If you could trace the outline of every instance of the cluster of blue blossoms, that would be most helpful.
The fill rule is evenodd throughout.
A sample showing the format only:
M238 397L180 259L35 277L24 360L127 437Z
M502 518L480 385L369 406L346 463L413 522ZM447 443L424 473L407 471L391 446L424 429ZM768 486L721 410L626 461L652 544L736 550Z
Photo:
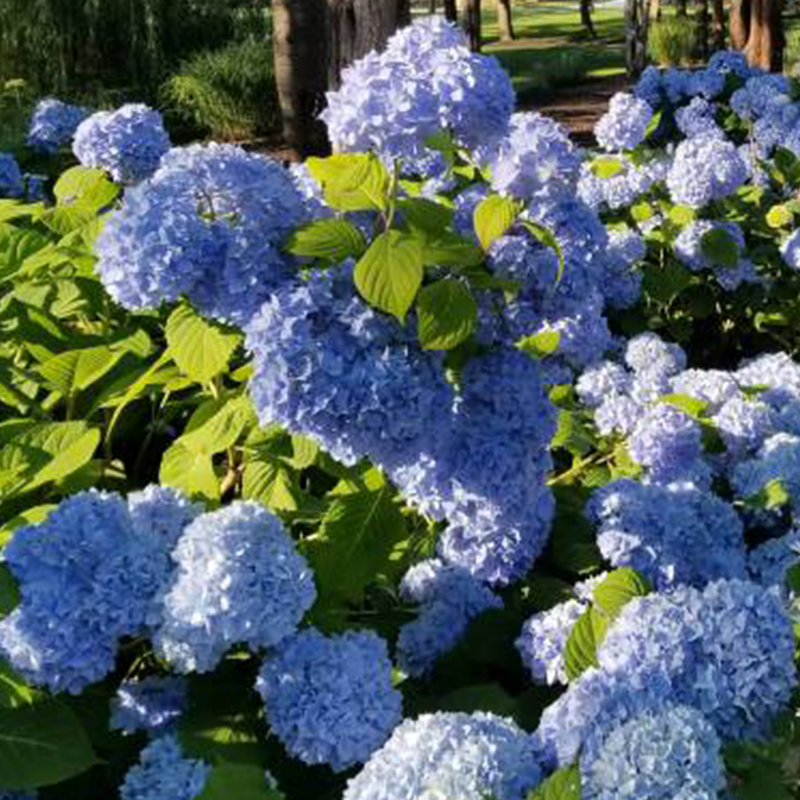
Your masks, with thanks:
M71 142L79 125L86 119L90 112L86 109L68 104L53 98L48 98L39 102L35 108L29 122L27 137L27 145L35 151L50 155L55 154L62 146L67 145Z

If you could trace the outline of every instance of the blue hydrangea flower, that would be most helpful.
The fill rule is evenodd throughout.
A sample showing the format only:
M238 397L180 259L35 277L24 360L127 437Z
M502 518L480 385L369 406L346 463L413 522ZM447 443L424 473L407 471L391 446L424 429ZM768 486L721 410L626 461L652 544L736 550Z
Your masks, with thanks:
M647 332L635 336L628 342L625 353L625 363L638 374L649 376L662 376L671 377L686 368L686 355L679 345L665 342L655 334Z
M800 530L794 529L785 535L765 541L748 553L747 567L749 576L751 580L765 587L776 586L784 590L788 570L800 562Z
M736 397L727 401L718 412L712 417L712 421L721 436L726 448L726 458L730 461L741 459L757 451L762 445L776 430L778 419L772 408L765 402L758 400L749 400L743 397Z
M632 229L610 231L609 240L600 288L609 307L616 309L625 309L635 305L641 297L642 273L636 269L636 264L644 259L646 252L646 246L642 237Z
M667 590L678 584L703 585L718 578L745 578L745 554L744 527L734 508L715 495L690 485L663 486L642 484L628 479L619 479L594 492L587 510L598 530L597 541L604 558L616 567L631 567L647 577L660 590Z
M730 106L734 112L745 120L754 121L766 114L771 104L780 98L788 98L790 87L790 82L787 76L775 74L759 74L747 79L743 87L735 91L732 95L729 102Z
M440 171L444 165L441 159L433 159L425 146L426 139L442 130L449 130L459 144L475 149L505 134L514 104L514 95L510 80L495 59L471 53L461 33L453 26L438 17L425 17L392 36L383 54L371 53L343 71L340 89L327 95L327 109L322 114L335 150L360 152L372 150L388 160L402 159L406 171L428 173Z
M697 208L703 207L711 201L729 196L748 179L748 168L735 145L712 136L704 135L685 140L676 148L674 160L666 179L671 198L674 202Z
M27 145L36 151L49 155L54 155L62 145L68 144L72 139L78 126L85 120L90 113L87 109L67 104L54 98L47 98L38 102L30 118L27 136Z
M581 401L591 408L596 408L603 404L610 395L627 395L630 391L632 379L630 373L617 363L610 361L603 361L586 369L580 376L576 385L576 391Z
M626 680L659 671L670 683L674 701L702 710L722 737L734 739L759 738L768 732L775 716L787 705L798 680L794 666L794 639L792 626L779 593L746 581L722 580L710 584L701 590L691 587L677 587L669 594L653 594L628 602L610 629L598 651L600 669Z
M793 270L800 270L800 228L791 234L781 245L780 250L784 263Z
M675 114L676 123L680 131L688 138L693 138L699 136L709 136L719 138L725 138L724 132L717 124L715 120L716 106L702 97L696 97L686 106L677 110Z
M556 122L537 113L517 113L512 116L508 135L499 145L490 162L492 186L496 191L525 201L560 200L574 195L580 166L580 156L562 127Z
M643 142L647 127L653 116L653 109L646 101L630 94L624 93L618 93L611 97L608 110L602 118L596 123L594 131L598 144L605 150L610 152L633 149Z
M3 551L5 560L19 584L22 600L19 606L0 623L0 650L13 666L31 682L57 691L80 692L85 686L104 677L113 669L118 640L124 636L141 635L152 620L154 598L165 582L169 566L165 543L135 530L123 498L91 490L64 499L42 524L20 528Z
M176 722L186 709L188 702L186 680L179 677L163 677L151 676L139 681L126 681L121 684L111 703L110 729L118 729L130 734L140 730L156 735L162 733Z
M628 396L616 394L610 394L595 411L595 424L601 434L606 435L613 433L628 434L633 431L643 411L642 404Z
M170 139L164 127L160 113L142 104L128 104L112 112L106 111L97 112L80 123L74 134L73 152L83 166L103 169L109 172L114 181L124 184L135 184L152 176L158 167L161 157L170 149Z
M669 798L690 798L694 800L716 800L726 787L725 766L721 751L721 742L714 728L699 711L685 706L669 705L662 710L645 711L640 715L597 735L600 742L593 745L591 759L585 755L581 758L581 792L584 800L665 800Z
M719 71L713 68L689 72L688 77L688 93L690 97L710 100L715 98L722 93L725 87L726 81L725 75Z
M675 254L680 261L692 271L712 270L718 277L734 268L713 262L703 251L703 242L706 235L713 231L723 231L735 247L738 259L741 260L744 252L745 244L744 235L739 225L733 222L721 221L703 221L693 222L684 228L675 239L674 248Z
M734 50L725 51L723 50L713 54L709 60L708 69L716 71L724 75L731 75L744 78L759 72L759 70L750 67L743 52Z
M773 481L779 481L789 494L793 506L797 508L800 503L800 437L787 433L777 433L767 439L755 457L737 464L732 473L731 480L738 497L747 498L757 494Z
M348 783L343 800L418 800L422 798L457 798L461 800L482 800L489 796L498 800L523 800L529 791L538 785L541 775L530 737L509 720L489 713L438 713L422 715L416 719L403 721L382 749L375 753L359 774Z
M662 75L658 68L649 65L642 73L638 81L632 89L633 95L646 101L653 109L657 109L661 107L663 103L662 84Z
M419 617L401 628L397 643L397 655L400 666L409 676L422 676L431 669L438 657L452 648L464 634L470 621L488 609L502 607L502 600L487 587L474 579L470 573L465 570L445 564L437 559L430 559L414 566L405 575L400 586L401 595L406 601L418 603L420 607Z
M8 153L0 152L0 198L17 198L23 195L25 191L23 176L20 168L14 156Z
M140 535L154 537L170 550L174 548L183 531L204 510L200 504L191 502L181 491L174 488L152 484L141 490L127 495L128 508L134 528Z
M264 700L266 716L271 729L293 756L308 764L329 764L334 771L341 771L366 761L387 739L402 717L402 696L392 688L392 666L385 641L372 631L349 631L339 636L327 637L314 629L306 629L285 643L278 654L264 661L256 687Z
M166 735L155 739L142 750L139 762L129 770L120 789L120 800L193 800L202 793L209 775L211 767L203 761L189 758L184 754L175 735Z
M537 612L526 621L515 644L524 664L536 683L549 685L569 683L563 655L566 644L574 625L587 608L586 604L578 600L567 600L545 611Z
M172 555L177 568L169 589L163 598L163 621L154 639L156 650L181 672L212 670L227 651L235 644L246 644L253 648L273 647L293 634L305 613L314 603L316 596L312 573L278 518L257 503L239 501L225 508L200 516L184 530Z
M106 289L116 301L130 310L149 309L185 296L203 313L238 325L248 320L277 287L291 278L291 263L281 250L285 238L304 218L304 202L290 173L278 163L233 146L210 144L170 150L153 178L126 192L123 207L111 215L96 242L97 271Z
M711 370L687 369L674 376L671 381L673 393L683 394L702 401L708 404L707 410L712 413L718 413L727 402L742 396L740 388L734 375L723 370Z

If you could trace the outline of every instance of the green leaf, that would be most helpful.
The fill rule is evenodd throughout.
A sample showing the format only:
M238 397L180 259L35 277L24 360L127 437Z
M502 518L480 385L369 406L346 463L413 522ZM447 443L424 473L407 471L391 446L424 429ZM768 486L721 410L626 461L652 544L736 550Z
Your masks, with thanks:
M482 200L475 209L473 217L475 230L482 248L487 251L494 241L504 235L514 223L521 210L521 204L514 199L498 195L490 195Z
M424 349L450 350L457 346L468 338L474 329L477 319L477 305L468 288L460 281L453 279L443 279L427 286L420 291L417 305L418 333L419 341Z
M553 250L558 258L559 262L557 277L557 282L560 282L565 268L565 259L561 248L554 234L547 228L537 223L528 220L524 220L521 225L537 240L545 246Z
M574 765L569 767L560 769L548 777L539 787L528 794L527 800L581 800L582 793L580 772L578 766Z
M295 469L301 470L311 467L316 461L320 452L320 448L318 444L308 437L298 434L292 434L291 438L293 453L292 464Z
M159 477L161 484L183 490L190 498L211 501L216 501L220 499L220 490L219 481L213 467L212 456L206 453L201 453L191 450L177 441L163 455L160 467Z
M383 211L388 208L388 198L391 179L380 159L373 154L336 154L326 158L309 158L305 163L310 173L322 187L326 201L335 210L345 212L376 210Z
M594 159L590 165L590 169L595 176L602 179L610 179L624 172L626 166L618 159L610 157L600 157Z
M170 354L181 371L196 382L204 384L227 371L230 359L241 339L240 335L227 330L218 324L206 320L199 316L189 305L181 304L170 315L166 324L165 332Z
M0 658L0 715L5 712L1 709L12 709L32 704L38 698L38 693L26 684L20 675L16 673L6 661Z
M574 455L586 455L595 447L595 437L590 427L583 421L578 413L563 408L559 413L556 433L551 443L552 448L562 448Z
M635 597L643 597L650 593L652 589L648 581L636 571L630 568L624 567L613 571L593 590L593 601L609 618L615 619L626 604Z
M187 426L187 432L173 443L195 453L210 456L224 451L235 444L249 425L255 424L256 418L250 399L246 394L233 398L210 402L207 407L201 406L198 410L205 409L203 418L198 420L195 413Z
M362 233L351 223L342 219L321 219L298 229L290 236L285 249L292 254L302 257L321 258L336 262L344 261L349 258L359 258L366 250L366 242Z
M120 193L121 188L110 181L103 170L79 166L75 166L65 171L59 178L54 187L54 194L60 206L73 205L94 213L111 205Z
M791 225L793 221L794 216L790 209L784 204L776 204L766 213L766 223L770 228L777 229Z
M735 267L739 260L739 248L728 231L718 228L707 231L701 238L701 251L704 257L712 264L730 268Z
M84 772L96 762L90 742L79 720L68 706L56 699L46 699L31 705L23 705L17 708L5 709L0 714L0 786L7 790L28 789L57 783Z
M213 766L201 793L197 796L198 800L264 800L284 800L285 796L278 790L269 787L265 779L265 771L263 767L257 764L233 763L221 761Z
M669 303L692 283L692 274L685 268L673 262L668 262L662 267L650 266L643 271L643 292L664 305Z
M403 198L398 203L398 207L402 215L404 225L411 231L417 231L427 236L435 238L439 237L451 226L453 218L453 211L440 203L424 198Z
M403 322L406 314L414 301L423 279L423 267L422 252L419 242L407 234L394 230L389 230L376 238L356 266L354 274L354 281L362 297L373 306L393 315Z
M688 395L674 393L660 396L658 402L671 406L683 412L694 419L699 420L705 417L709 404L708 402L693 397Z
M46 381L49 387L63 395L68 396L86 389L113 369L125 354L124 350L115 350L105 346L94 347L63 352L43 362L36 370Z
M570 681L577 679L587 669L598 666L597 655L597 650L604 637L608 622L606 617L600 615L590 607L575 623L571 631L564 649L564 662L567 674Z
M446 232L440 233L435 237L425 237L422 246L422 258L424 265L453 266L465 270L471 267L475 267L483 263L485 256L482 250L478 246L466 239L457 235Z
M646 139L656 132L660 125L663 113L663 110L659 110L654 113L646 127L645 132L645 139Z
M679 227L684 227L695 221L697 212L691 207L683 205L673 205L668 211L668 217L673 223Z
M244 499L257 501L276 511L294 511L299 507L295 493L295 483L292 473L283 460L260 450L256 455L249 455L245 457L243 477L243 495Z
M543 331L534 335L522 338L517 343L517 347L535 358L544 358L556 352L560 343L561 335L558 331Z
M791 501L791 497L785 486L779 477L768 482L757 492L744 500L745 506L750 508L770 510L775 510L789 505Z
M7 564L0 562L0 618L8 615L17 607L21 599L19 588L16 580L10 570Z
M303 541L303 548L314 569L319 590L323 593L357 602L363 598L365 588L379 575L391 569L391 556L398 544L404 541L408 535L404 517L392 498L387 486L375 490L361 491L336 498L326 513L319 532Z
M650 204L644 201L641 201L631 206L630 210L632 219L638 223L646 222L654 217L655 210Z

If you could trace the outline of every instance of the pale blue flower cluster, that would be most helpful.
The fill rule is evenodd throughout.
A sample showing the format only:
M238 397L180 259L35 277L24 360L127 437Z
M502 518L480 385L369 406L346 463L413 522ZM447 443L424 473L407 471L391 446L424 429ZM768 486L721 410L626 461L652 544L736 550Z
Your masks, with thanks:
M598 144L607 151L612 152L634 149L645 140L648 125L653 117L653 109L646 101L628 93L618 93L610 98L608 109L604 116L596 123L594 131Z
M574 626L578 619L587 609L587 604L574 598L561 603L545 611L535 613L525 623L515 645L525 666L536 683L549 685L558 684L568 684L568 679L564 658L564 649Z
M259 674L256 687L264 700L266 717L271 729L292 756L308 764L327 764L337 773L368 760L372 753L382 746L402 718L402 695L392 687L392 666L385 641L372 631L349 631L329 638L310 627L283 643L279 653L266 659Z
M748 554L747 568L750 579L765 587L777 586L781 590L786 588L785 584L788 570L800 563L800 530L795 528L788 533L780 537L766 541L751 550Z
M458 143L473 150L505 134L515 102L511 81L495 59L471 53L461 33L452 25L437 17L425 17L396 33L381 54L372 52L343 71L340 89L327 95L327 107L322 115L335 150L360 152L374 151L387 160L401 159L405 171L431 173L442 169L441 159L431 159L424 140L444 130L449 131Z
M635 268L646 256L646 245L643 239L635 230L610 230L600 286L608 306L615 309L626 309L636 304L641 297L642 273Z
M515 114L511 117L509 134L500 142L490 161L492 187L500 193L530 202L555 201L569 199L575 194L580 165L580 156L570 141L566 132L558 123L537 113L528 112Z
M733 739L758 738L767 733L774 718L787 704L798 679L794 666L794 640L792 624L779 593L746 581L720 580L709 584L702 590L691 587L677 587L669 594L652 594L629 602L609 630L597 654L601 670L630 680L634 674L660 673L669 681L674 700L701 710L713 724L721 737Z
M716 105L699 96L692 99L688 105L678 109L675 114L676 123L680 131L688 138L693 138L699 136L709 136L724 139L725 134L715 121Z
M699 711L685 706L667 705L664 709L646 712L599 734L600 742L594 745L591 760L584 755L581 760L582 796L585 800L665 800L669 798L684 798L694 800L716 800L726 787L725 772L720 740L714 728Z
M22 172L14 156L9 153L0 152L0 199L5 198L20 198L25 192L25 187Z
M57 153L60 147L71 142L78 126L91 114L87 109L71 105L53 98L47 98L38 102L30 118L26 141L28 146L35 151L50 155Z
M452 649L463 635L472 619L492 608L502 608L502 601L495 593L474 578L467 570L446 564L438 559L429 559L414 566L405 575L400 586L401 595L406 601L420 604L419 617L401 627L397 642L397 656L399 665L409 676L423 676L433 667L438 657Z
M129 680L122 683L111 703L110 729L117 729L129 734L142 730L157 736L174 725L186 709L188 703L186 682L184 678L150 676L138 681Z
M780 250L784 263L793 270L800 270L800 229L793 232L781 245Z
M152 178L127 191L122 208L112 214L96 242L97 271L106 289L117 302L132 310L151 308L186 297L202 312L224 321L240 324L249 319L278 286L291 276L292 264L280 249L289 233L306 218L304 201L290 172L278 163L231 145L209 144L172 149L162 160L160 167Z
M168 542L159 537L158 532L135 527L125 501L121 497L90 490L65 499L42 524L20 528L4 550L4 558L21 589L21 604L0 623L0 651L21 674L33 683L58 691L79 692L87 685L106 676L113 668L119 638L144 634L156 620L156 598L169 574Z
M581 173L578 185L578 195L587 204L598 211L623 209L628 207L666 179L670 164L670 160L660 157L654 158L642 164L635 165L622 156L614 156L620 167L619 171L608 177L602 177L596 174L590 163L584 163L581 168Z
M684 204L694 208L700 208L712 201L730 196L748 180L748 167L735 145L725 140L721 140L712 135L704 135L685 140L678 145L666 181L672 199L675 203Z
M604 558L615 567L630 567L648 578L658 590L667 590L678 584L690 584L701 587L718 578L745 578L745 545L743 524L733 507L715 495L686 484L667 486L645 485L629 479L619 479L594 492L588 507L588 514L597 527L597 541Z
M343 800L418 800L423 797L433 799L484 800L489 796L498 800L524 800L528 792L537 786L542 776L530 737L511 721L489 713L435 713L407 720L397 727L388 742L372 757L359 774L348 783Z
M720 285L728 291L735 290L742 282L759 282L759 277L752 262L744 258L745 246L744 234L737 223L725 221L708 221L702 220L693 222L684 228L676 238L674 245L674 252L678 259L691 270L697 272L704 270L712 271ZM727 239L735 246L738 261L733 265L716 262L704 252L703 245L705 237L713 231L720 231L727 235Z
M163 125L161 114L143 104L127 104L114 111L97 112L81 122L75 131L72 150L83 166L103 169L109 173L114 181L127 185L133 185L149 178L154 174L162 157L170 148L170 139Z
M120 800L193 800L199 796L204 789L212 767L203 761L186 757L175 735L168 734L155 739L142 750L139 762L129 770L120 789Z
M155 649L180 673L212 671L231 646L241 644L256 648L274 647L294 634L305 613L317 599L313 576L304 558L297 553L293 542L278 518L257 503L238 501L229 506L200 516L184 530L172 554L176 569L162 600L161 623L154 637Z

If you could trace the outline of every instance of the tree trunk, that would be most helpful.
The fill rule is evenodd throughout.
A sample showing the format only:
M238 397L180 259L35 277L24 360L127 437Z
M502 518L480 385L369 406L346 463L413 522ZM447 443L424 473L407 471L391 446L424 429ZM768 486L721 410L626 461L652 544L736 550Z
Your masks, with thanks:
M647 0L625 0L626 44L626 64L628 76L632 78L638 77L644 69L646 62L648 23L648 16L649 12Z
M708 60L709 54L709 37L710 27L709 0L699 0L697 36L701 57L704 61Z
M712 46L715 51L725 50L725 15L724 0L712 0L712 9L713 13L712 28Z
M459 23L466 34L471 48L475 52L479 52L481 48L481 0L458 0L458 11Z
M729 20L731 47L737 50L743 50L746 46L749 35L750 23L751 0L732 0L730 5Z
M301 159L313 154L325 153L328 148L326 130L317 117L323 106L327 82L327 44L321 32L325 30L326 18L325 0L304 0L300 4L294 0L272 0L274 65L276 85L282 114L284 139L295 158Z
M511 5L511 0L497 0L497 13L500 36L502 41L511 41L515 39Z
M581 23L591 37L596 39L597 35L592 20L591 14L592 0L580 0L580 11Z
M391 35L408 19L410 8L408 0L328 0L328 87L334 89L339 86L341 71L348 65L373 50L382 49ZM319 41L321 28L314 35L313 42ZM297 5L305 4L308 0L292 0Z
M661 0L651 0L649 7L648 16L651 21L657 21L661 20L662 14Z
M437 11L437 0L429 0L428 9L428 13L431 14L435 14Z
M447 20L454 23L458 21L458 12L456 0L443 0L444 13Z
M675 0L676 16L679 17L687 17L687 0Z
M751 66L774 72L782 72L784 42L781 9L781 0L751 0L749 35L744 50L748 62Z

